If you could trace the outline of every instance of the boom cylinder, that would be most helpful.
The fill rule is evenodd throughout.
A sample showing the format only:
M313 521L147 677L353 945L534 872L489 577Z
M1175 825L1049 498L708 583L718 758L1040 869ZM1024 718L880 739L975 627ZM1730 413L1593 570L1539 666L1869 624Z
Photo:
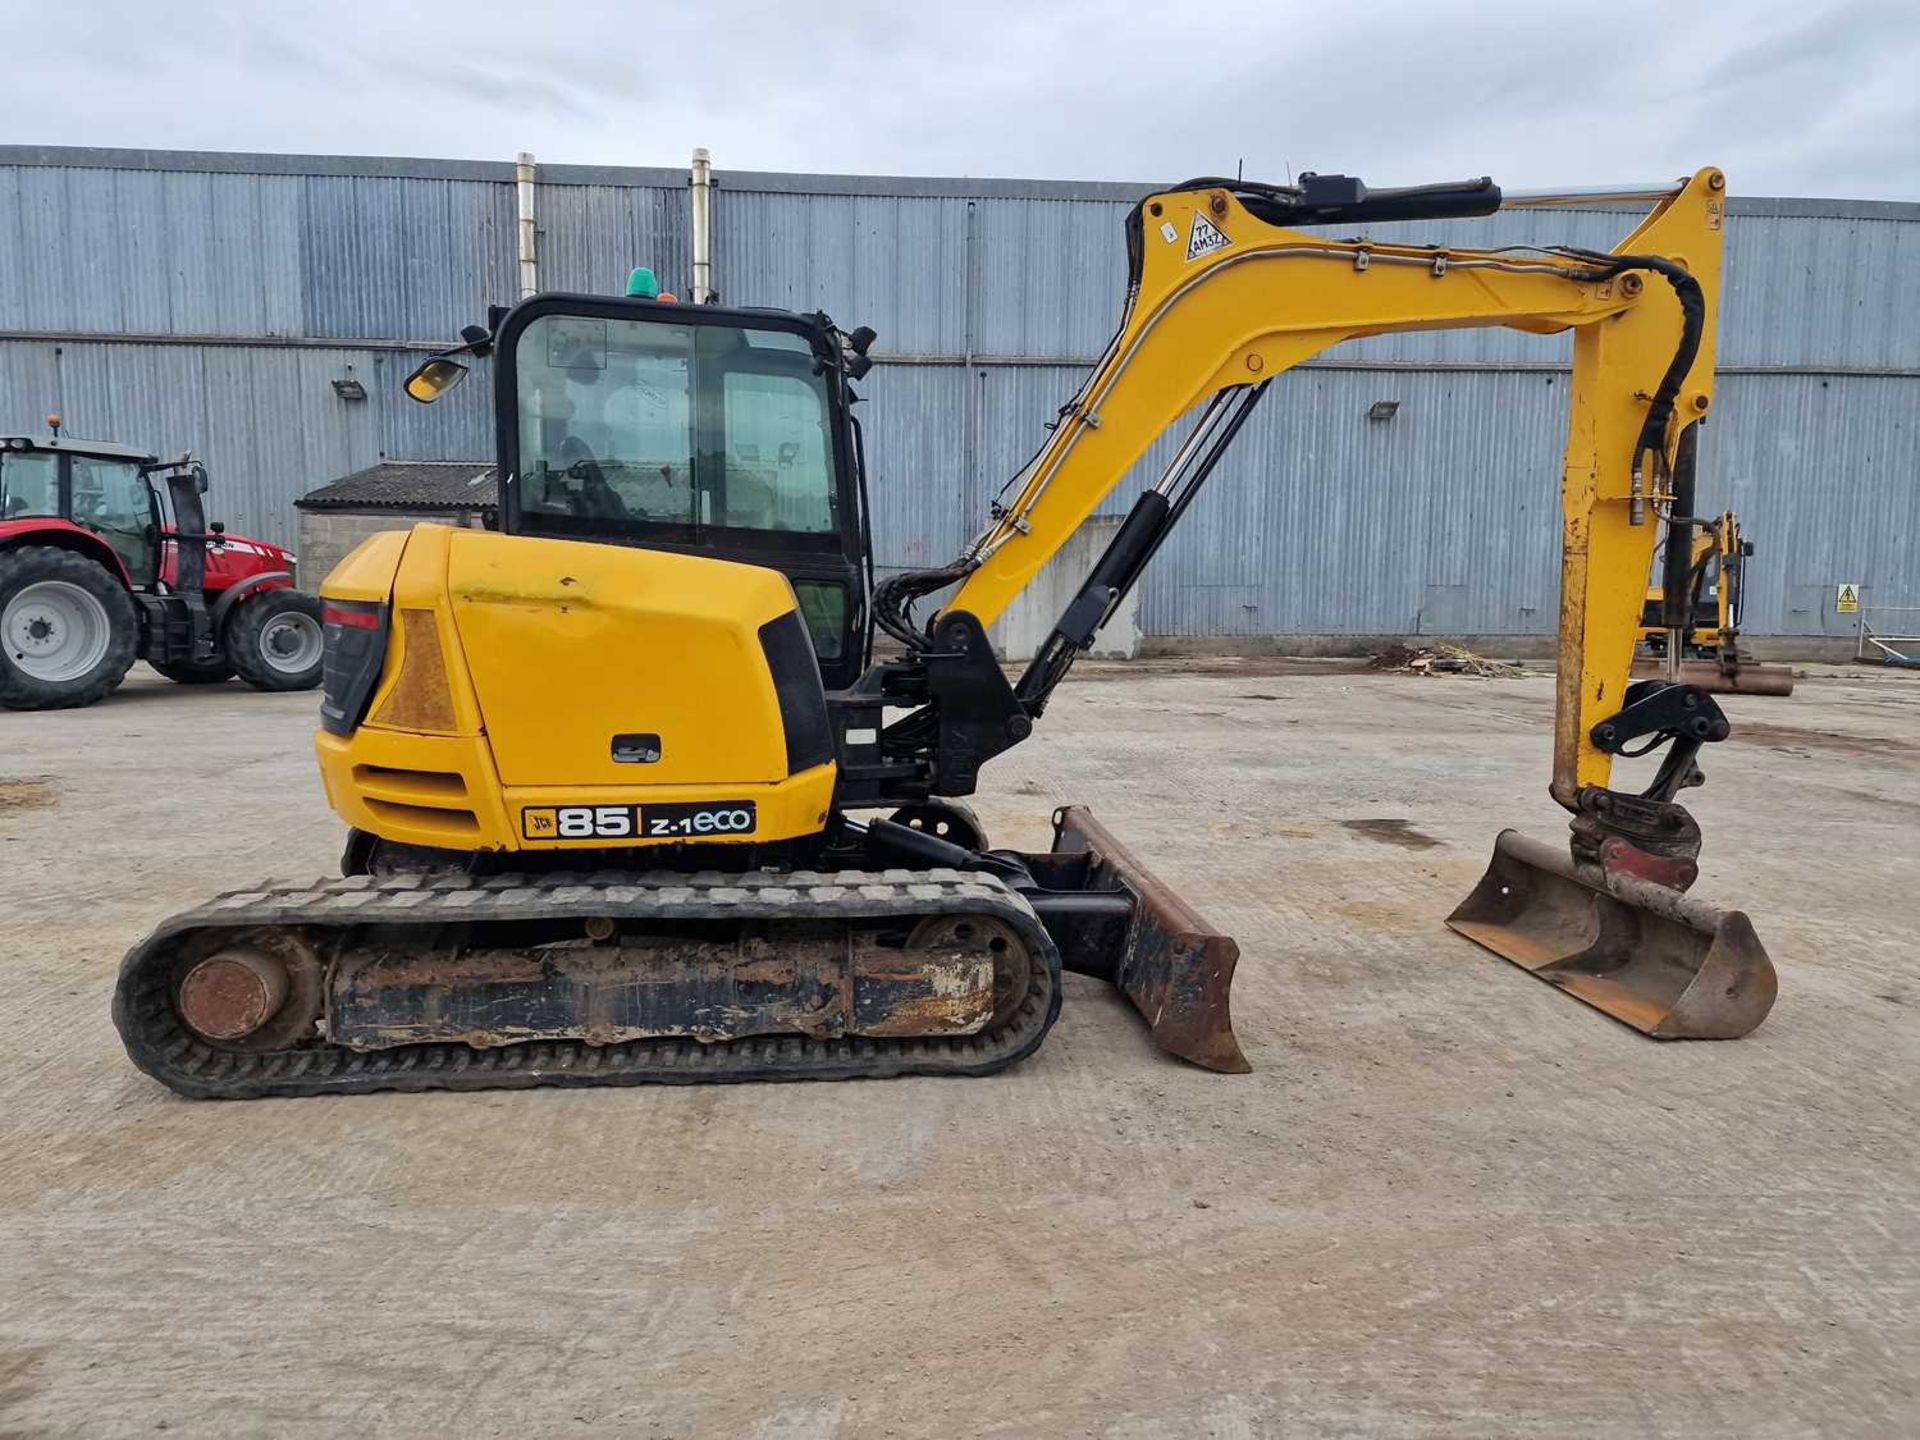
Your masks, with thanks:
M1015 695L1031 715L1041 714L1050 693L1134 585L1271 384L1270 380L1217 393L1154 487L1142 493L1019 682Z

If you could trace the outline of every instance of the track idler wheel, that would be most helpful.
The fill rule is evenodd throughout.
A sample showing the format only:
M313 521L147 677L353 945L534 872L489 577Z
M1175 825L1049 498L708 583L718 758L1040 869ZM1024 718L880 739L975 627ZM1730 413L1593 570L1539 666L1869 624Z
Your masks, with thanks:
M276 957L255 949L238 947L218 952L194 965L181 981L178 994L179 1013L192 1030L208 1040L223 1041L240 1039L259 1030L283 1005L290 985L285 968Z
M317 956L298 936L284 932L263 931L237 938L206 954L182 960L174 992L174 1010L190 1032L217 1048L248 1050L273 1049L311 1036L322 1009L322 968Z

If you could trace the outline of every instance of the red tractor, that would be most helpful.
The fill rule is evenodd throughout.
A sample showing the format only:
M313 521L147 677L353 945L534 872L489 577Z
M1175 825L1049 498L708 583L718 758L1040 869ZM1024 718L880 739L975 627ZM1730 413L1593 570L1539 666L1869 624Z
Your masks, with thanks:
M226 533L223 525L204 520L205 469L186 455L169 462L131 447L61 436L54 416L54 433L46 438L0 437L0 705L13 710L76 707L95 703L117 687L136 658L180 683L215 683L237 675L259 690L312 689L321 678L323 642L318 599L293 589L292 554L279 546Z

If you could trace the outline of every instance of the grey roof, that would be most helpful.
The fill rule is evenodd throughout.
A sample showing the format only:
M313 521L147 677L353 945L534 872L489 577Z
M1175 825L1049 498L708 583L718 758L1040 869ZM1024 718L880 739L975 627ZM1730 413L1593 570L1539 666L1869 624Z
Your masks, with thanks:
M294 503L301 510L451 511L480 509L496 504L495 467L484 461L447 462L441 461L389 460L352 473L302 496Z

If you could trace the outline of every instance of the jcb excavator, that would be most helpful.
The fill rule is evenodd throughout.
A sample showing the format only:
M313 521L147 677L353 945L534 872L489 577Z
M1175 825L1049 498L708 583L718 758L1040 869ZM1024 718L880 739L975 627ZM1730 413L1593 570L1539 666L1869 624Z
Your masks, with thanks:
M1790 666L1761 664L1743 650L1739 635L1745 597L1746 561L1755 553L1752 542L1744 538L1736 514L1730 511L1691 522L1696 531L1686 549L1675 547L1670 537L1656 561L1658 579L1647 588L1638 638L1645 654L1634 666L1635 677L1676 678L1710 692L1789 696L1795 680ZM1677 652L1669 646L1670 626L1681 628L1682 643ZM1678 654L1678 672L1669 672L1667 657ZM1670 609L1668 595L1677 597Z
M415 371L409 393L431 400L464 375L463 351L494 356L502 534L425 525L368 540L325 583L326 677L318 755L330 803L352 828L340 880L262 883L166 921L123 962L114 1016L134 1063L184 1095L230 1097L397 1089L993 1073L1034 1052L1059 1012L1063 968L1107 978L1131 998L1162 1048L1213 1071L1246 1071L1227 1005L1237 953L1080 806L1058 810L1049 853L992 849L964 805L984 763L1029 735L1055 689L1186 510L1276 375L1343 340L1391 332L1496 325L1573 336L1572 412L1563 483L1563 587L1552 796L1573 815L1570 848L1501 834L1488 875L1450 919L1455 930L1654 1036L1739 1036L1761 1021L1775 992L1772 968L1744 916L1689 900L1701 831L1676 797L1729 726L1710 696L1687 684L1628 681L1645 580L1658 535L1692 512L1697 431L1710 410L1725 181L1713 170L1633 195L1655 206L1617 249L1463 248L1327 238L1295 228L1467 216L1580 196L1506 197L1488 180L1373 192L1347 176L1307 176L1288 186L1204 177L1143 198L1125 220L1129 281L1121 327L1050 433L952 564L870 583L865 478L853 387L873 365L871 330L840 331L825 316L664 303L642 275L627 298L548 293L523 301ZM986 631L1166 428L1197 407L1197 422L1158 482L1144 492L1023 676L1008 683ZM1614 759L1666 749L1641 793L1609 788ZM896 658L870 658L876 627L903 647Z

